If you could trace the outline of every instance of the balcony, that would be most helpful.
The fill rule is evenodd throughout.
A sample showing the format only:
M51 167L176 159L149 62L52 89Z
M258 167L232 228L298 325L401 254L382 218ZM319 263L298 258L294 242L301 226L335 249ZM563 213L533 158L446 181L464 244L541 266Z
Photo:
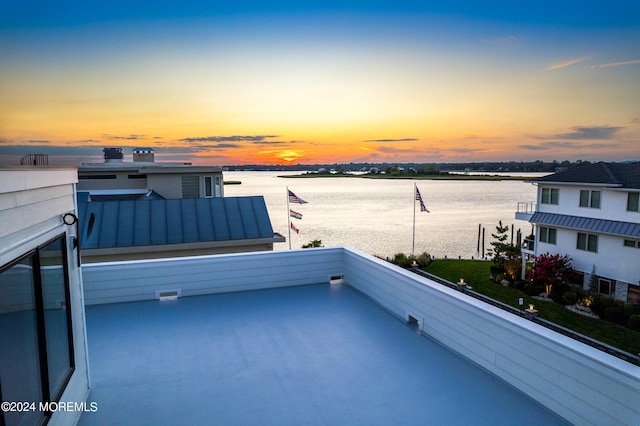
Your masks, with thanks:
M82 414L80 425L112 423L184 424L188 423L251 424L423 423L427 412L429 422L492 424L516 418L532 423L631 423L640 417L640 371L628 363L533 323L371 256L344 247L83 265L92 387L89 402L96 402L99 410ZM489 410L500 399L502 410ZM636 395L621 401L618 395Z
M518 202L515 217L518 220L529 221L535 212L536 210L536 202Z

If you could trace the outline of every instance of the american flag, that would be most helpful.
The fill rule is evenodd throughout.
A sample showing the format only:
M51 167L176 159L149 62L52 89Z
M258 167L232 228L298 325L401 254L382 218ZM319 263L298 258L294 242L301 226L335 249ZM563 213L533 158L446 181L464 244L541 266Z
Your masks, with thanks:
M291 221L290 223L290 228L298 234L299 234L300 230L294 226L294 225Z
M425 212L425 211L429 213L429 211L426 207L424 203L420 193L416 185L415 190L416 190L415 195L415 200L419 201L420 205L420 210L421 212Z
M307 202L300 198L292 192L293 191L288 190L289 202L294 203L300 204L304 204L307 203Z

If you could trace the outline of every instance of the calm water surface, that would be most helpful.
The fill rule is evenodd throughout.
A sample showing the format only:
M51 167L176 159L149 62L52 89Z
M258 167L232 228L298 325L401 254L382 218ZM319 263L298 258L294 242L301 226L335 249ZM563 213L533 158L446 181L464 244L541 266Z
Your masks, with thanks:
M531 232L531 224L514 218L518 202L535 200L536 188L532 183L518 181L498 181L494 182L472 181L391 180L354 178L322 178L298 179L277 177L298 172L224 172L225 181L242 181L241 185L225 185L225 196L264 195L274 231L288 237L289 216L286 206L286 186L309 204L291 204L292 209L304 215L302 220L290 219L301 233L291 233L291 246L295 249L315 239L321 240L324 246L350 246L374 255L389 256L399 252L412 253L413 187L416 182L430 213L421 213L417 205L415 253L425 251L437 257L480 257L477 248L479 223L486 229L485 246L490 248L491 235L499 221L522 230L524 236ZM288 242L275 244L275 250L288 249Z

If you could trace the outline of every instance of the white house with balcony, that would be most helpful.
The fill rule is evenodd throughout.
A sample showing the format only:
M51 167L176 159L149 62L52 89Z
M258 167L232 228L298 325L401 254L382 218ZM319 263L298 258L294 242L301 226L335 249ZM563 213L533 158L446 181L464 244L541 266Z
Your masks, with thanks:
M639 206L640 190L640 163L601 163L581 165L537 179L534 183L538 186L536 208L526 205L520 205L515 219L527 220L535 226L534 236L526 239L523 245L523 258L546 253L566 255L571 256L573 268L582 274L584 289L595 283L597 292L607 294L619 300L640 302L640 210Z

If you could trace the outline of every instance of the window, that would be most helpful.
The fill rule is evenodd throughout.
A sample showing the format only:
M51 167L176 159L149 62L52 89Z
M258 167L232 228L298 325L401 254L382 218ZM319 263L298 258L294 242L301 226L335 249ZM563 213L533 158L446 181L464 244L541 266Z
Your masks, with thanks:
M559 196L559 190L556 188L542 188L541 201L542 204L553 204L557 205L558 204Z
M580 199L579 203L580 207L596 208L600 208L601 191L597 191L581 190L580 193Z
M577 233L577 249L582 250L593 252L597 252L598 239L597 235L581 233Z
M611 295L612 289L612 281L600 278L598 280L598 293L604 294L607 295Z
M212 197L213 195L213 181L211 176L205 176L204 179L205 193L205 197Z
M638 212L639 212L640 197L640 193L628 193L627 207L627 211Z
M78 178L80 180L116 180L117 178L118 177L114 174L104 174L102 175L98 174L96 175L79 175Z
M217 197L221 197L222 195L222 180L221 176L215 176L215 196Z
M551 244L556 244L556 236L557 230L554 228L540 227L540 242L543 242Z
M0 380L3 401L35 402L36 406L41 402L59 401L74 368L69 287L65 240L64 235L30 252L0 269ZM0 425L37 424L45 422L50 413L35 410L19 412L0 412Z
M147 175L145 174L129 174L128 177L128 179L134 180L135 179L146 179L147 177Z
M636 248L640 248L640 241L631 240L625 239L623 245L626 247Z
M182 198L200 198L200 180L199 176L182 176Z

